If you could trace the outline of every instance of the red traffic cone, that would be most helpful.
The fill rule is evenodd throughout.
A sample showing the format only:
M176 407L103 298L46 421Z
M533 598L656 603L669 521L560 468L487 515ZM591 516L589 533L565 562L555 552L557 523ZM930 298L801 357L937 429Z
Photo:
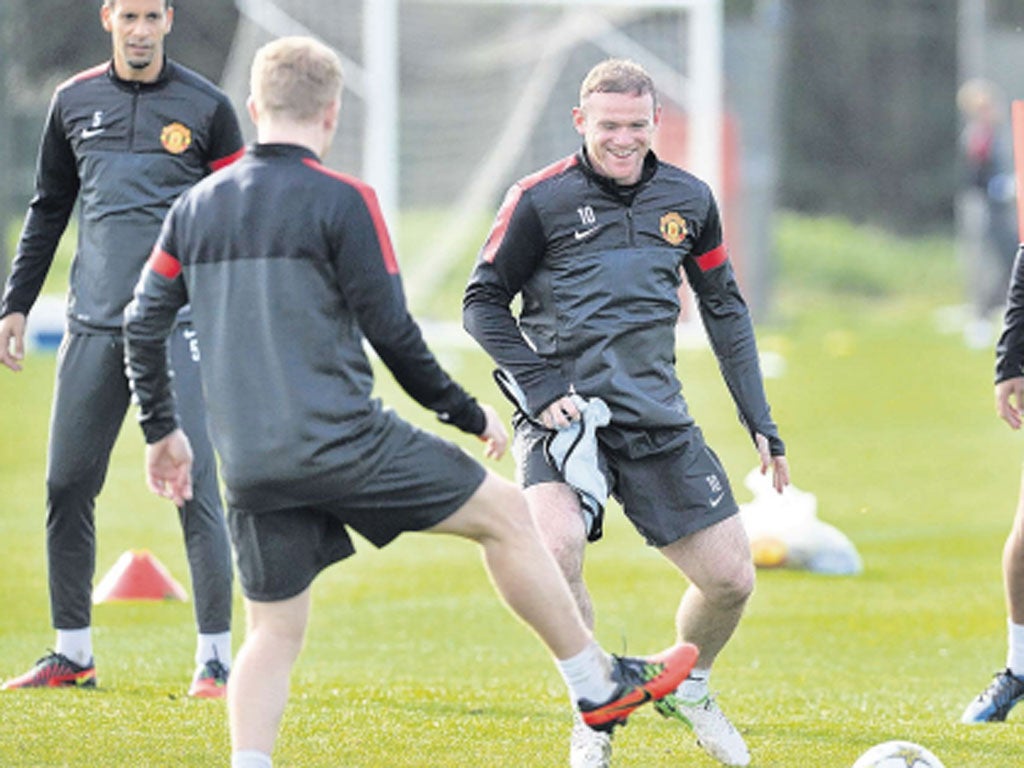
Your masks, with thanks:
M105 602L136 600L187 600L187 594L181 584L176 581L165 567L147 550L130 550L122 554L115 564L106 574L95 588L93 594L93 602L97 604Z

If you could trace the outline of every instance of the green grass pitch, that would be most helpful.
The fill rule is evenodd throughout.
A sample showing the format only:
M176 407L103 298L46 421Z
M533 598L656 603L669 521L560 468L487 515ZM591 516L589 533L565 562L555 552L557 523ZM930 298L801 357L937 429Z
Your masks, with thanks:
M712 686L751 747L755 766L843 768L874 743L897 738L921 742L952 768L1019 767L1024 748L1024 709L1004 725L969 727L957 724L963 707L1004 663L1006 633L999 560L1019 487L1022 441L993 416L990 350L973 351L936 325L936 309L960 301L959 272L947 240L902 240L838 222L783 217L779 231L779 265L772 319L758 328L761 347L785 358L785 373L768 381L769 397L788 444L794 484L817 495L819 515L854 540L866 565L860 577L830 577L783 570L762 571L745 620L716 667ZM567 765L569 714L563 684L540 644L495 599L473 544L436 537L407 536L380 553L363 543L357 557L323 575L314 588L314 612L306 648L294 673L292 694L275 757L277 766L473 768ZM227 764L228 738L224 703L187 699L194 643L191 603L97 605L93 631L101 687L95 691L21 691L0 693L0 766L191 766ZM35 354L19 376L0 370L0 542L0 678L20 673L53 643L45 587L43 476L53 357ZM589 549L587 568L598 615L597 637L612 652L658 650L672 641L672 617L685 582L641 542L613 507L604 540ZM129 414L98 504L98 580L126 549L149 548L185 586L189 583L175 512L144 488L141 437ZM678 363L691 409L731 474L740 501L751 498L741 481L755 460L708 350L680 350ZM642 710L615 737L617 768L714 767L683 728ZM478 394L500 406L484 357L469 347L437 346L448 369ZM404 397L382 370L379 392L403 414L431 428L446 430ZM464 274L458 274L446 303L455 313ZM240 600L235 619L236 648L244 632ZM511 475L508 456L497 467Z

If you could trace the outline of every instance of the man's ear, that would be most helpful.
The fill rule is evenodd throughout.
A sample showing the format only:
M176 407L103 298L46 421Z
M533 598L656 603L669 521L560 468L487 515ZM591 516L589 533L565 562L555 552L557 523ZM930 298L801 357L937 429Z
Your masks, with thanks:
M340 114L340 98L333 100L325 107L323 125L326 132L331 136L337 128Z
M585 135L585 122L586 118L582 108L578 106L572 109L572 114L573 124L577 132L581 135Z
M246 100L246 107L251 120L254 125L258 125L259 113L254 97L250 94Z

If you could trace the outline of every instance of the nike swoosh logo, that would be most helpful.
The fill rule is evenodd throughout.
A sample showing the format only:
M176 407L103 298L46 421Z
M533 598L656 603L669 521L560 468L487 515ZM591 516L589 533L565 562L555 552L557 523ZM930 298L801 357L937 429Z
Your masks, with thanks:
M611 713L628 710L631 711L652 700L653 696L649 691L643 688L638 688L633 695L626 699L621 700L613 706L610 706L604 710Z
M653 695L646 688L639 688L633 690L628 696L590 711L581 712L585 723L593 727L606 725L610 723L616 723L624 721L632 712L653 699Z
M710 499L710 504L712 508L716 508L721 501L724 497L724 491L718 495Z
M96 136L103 133L106 129L101 127L93 129L83 128L81 132L81 139L88 139Z
M581 241L586 239L601 229L603 225L597 225L585 230L579 231L580 230L574 231L574 237L576 241Z

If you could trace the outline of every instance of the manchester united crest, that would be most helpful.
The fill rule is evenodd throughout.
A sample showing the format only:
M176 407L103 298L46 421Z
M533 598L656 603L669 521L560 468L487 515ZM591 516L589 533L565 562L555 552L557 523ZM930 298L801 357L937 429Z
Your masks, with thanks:
M661 217L659 226L661 235L669 244L676 246L683 242L688 233L686 221L681 215L676 212L670 212L665 214Z
M170 153L177 155L181 154L187 150L191 144L192 136L190 129L177 121L166 126L162 129L160 138L162 146Z

